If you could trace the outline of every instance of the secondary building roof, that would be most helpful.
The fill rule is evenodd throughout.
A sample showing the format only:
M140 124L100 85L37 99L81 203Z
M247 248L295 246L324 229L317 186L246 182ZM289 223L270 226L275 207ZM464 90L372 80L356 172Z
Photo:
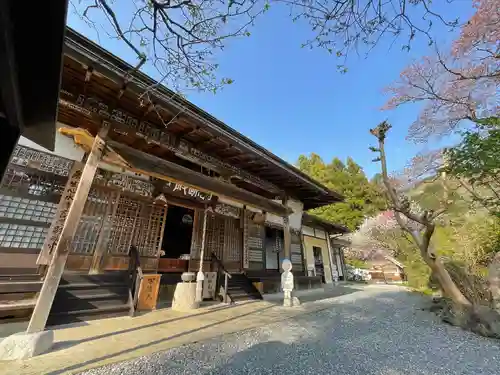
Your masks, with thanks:
M343 233L348 233L350 232L348 228L342 225L331 222L327 220L321 218L317 216L306 213L304 213L302 219L302 224L306 226L315 227L315 228L319 227L323 229L330 234Z
M100 73L117 82L122 81L127 75L127 90L134 90L138 93L142 93L146 88L156 87L151 93L156 103L181 115L168 129L191 143L202 151L228 162L232 165L270 182L289 195L303 202L306 210L341 201L343 197L310 177L293 166L206 112L141 72L136 70L129 64L99 46L75 31L68 27L65 54L81 63L91 67Z

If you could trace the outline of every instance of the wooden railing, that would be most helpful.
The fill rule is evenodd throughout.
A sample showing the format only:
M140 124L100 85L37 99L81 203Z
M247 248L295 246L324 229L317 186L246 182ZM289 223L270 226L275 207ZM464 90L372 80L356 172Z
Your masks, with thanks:
M133 245L131 245L129 253L129 275L130 279L129 284L129 295L130 311L129 315L134 316L137 307L139 294L139 290L141 282L143 278L143 273L140 262L140 256L137 248Z
M228 282L230 278L232 278L231 274L226 270L223 264L214 252L211 255L211 260L217 267L217 271L218 275L217 279L220 280L220 275L224 275L223 299L223 303L228 303L228 293L227 295L228 287Z

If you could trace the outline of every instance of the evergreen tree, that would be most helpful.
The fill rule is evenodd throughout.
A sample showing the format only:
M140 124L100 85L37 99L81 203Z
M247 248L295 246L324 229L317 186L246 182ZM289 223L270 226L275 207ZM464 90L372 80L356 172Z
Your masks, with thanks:
M327 220L347 226L349 229L354 230L361 224L366 216L371 216L384 209L386 205L384 195L378 184L369 181L362 169L350 156L344 164L339 158L335 158L327 165L319 155L313 153L308 156L301 155L298 160L297 165L299 169L320 182L329 188L345 196L345 201L340 203L326 206L312 210L311 213Z

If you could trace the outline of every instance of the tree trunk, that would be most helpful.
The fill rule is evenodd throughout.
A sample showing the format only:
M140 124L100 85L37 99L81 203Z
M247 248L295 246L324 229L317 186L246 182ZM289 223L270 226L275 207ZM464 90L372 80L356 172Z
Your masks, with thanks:
M500 312L500 252L497 252L493 259L488 268L488 284L491 295L492 304L492 308Z
M426 263L431 269L439 284L444 295L449 298L455 303L462 305L471 305L471 303L463 294L457 286L451 277L440 258L433 259L428 256L426 251L421 251L421 255Z

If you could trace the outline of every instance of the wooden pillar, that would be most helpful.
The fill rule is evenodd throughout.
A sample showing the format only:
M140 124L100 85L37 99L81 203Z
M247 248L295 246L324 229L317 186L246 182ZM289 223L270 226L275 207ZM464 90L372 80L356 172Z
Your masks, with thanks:
M112 232L105 229L111 229L120 199L120 192L116 193L112 193L110 201L106 209L105 216L102 221L97 242L95 248L93 256L92 263L89 270L89 274L97 274L101 272L102 268L102 260L105 254L106 249L104 245L106 239ZM114 204L112 201L113 197L115 200Z
M338 267L336 262L336 258L332 248L331 239L330 235L328 231L325 231L328 251L330 262L330 269L333 282L336 283L338 280ZM334 269L336 270L337 274L337 276L334 275Z
M284 244L284 256L285 258L290 260L291 262L291 235L289 222L289 218L290 217L286 216L283 218ZM287 204L287 200L289 200L285 197L282 201L282 204L286 206Z
M203 223L202 236L202 240L200 254L200 261L199 268L196 279L197 284L196 287L196 299L195 297L196 302L202 302L203 298L202 296L203 292L203 288L204 274L203 269L204 257L206 237L207 219L208 220L207 214L208 208L204 209Z
M77 184L75 179L70 191L74 192L73 198L69 209L51 260L28 327L27 332L32 333L43 331L45 327L60 280L62 276L69 253L72 240L74 236L88 196L98 165L99 160L102 158L105 146L105 141L109 128L109 123L104 123L99 133L95 138L93 143L92 148L82 172L76 174L80 177Z

